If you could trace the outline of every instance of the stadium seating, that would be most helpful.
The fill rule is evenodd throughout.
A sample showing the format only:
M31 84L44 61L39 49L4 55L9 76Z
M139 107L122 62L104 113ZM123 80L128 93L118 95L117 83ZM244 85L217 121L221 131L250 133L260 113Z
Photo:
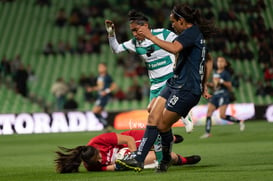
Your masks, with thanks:
M37 104L32 102L29 100L25 98L24 98L17 93L10 89L5 86L1 85L0 88L0 98L1 96L0 103L1 107L0 112L0 114L7 113L20 113L25 112L29 113L38 112L43 112L42 108Z
M17 54L20 54L25 65L31 65L35 72L36 80L29 82L30 93L42 98L47 104L52 105L54 101L54 97L50 92L50 88L52 84L58 77L62 77L67 81L71 78L78 80L82 72L90 75L90 72L97 73L97 64L102 61L107 63L109 68L109 73L114 76L116 83L125 91L127 91L133 80L124 76L124 70L120 67L118 67L116 61L118 56L113 54L107 44L102 45L100 54L85 55L74 55L66 54L65 56L59 55L53 56L51 55L47 57L42 54L42 51L47 42L52 42L55 46L61 40L74 45L78 36L84 33L84 29L67 26L63 28L54 27L54 19L58 10L63 7L68 15L74 5L74 1L60 0L52 0L52 6L42 6L34 5L35 0L19 0L12 3L0 3L0 26L5 27L0 29L1 38L0 45L1 49L0 58L5 55L10 59L14 58ZM29 112L42 111L42 108L10 90L4 86L0 86L0 92L1 98L4 94L6 99L1 99L1 105L4 105L0 109L0 113L11 112ZM272 96L260 97L255 96L255 85L241 79L240 86L236 92L237 102L253 102L257 104L268 104L273 102ZM262 79L262 68L254 58L252 61L240 60L230 60L236 72L242 72L244 76L256 81ZM116 101L112 101L106 109L113 111L118 110L145 109L149 98L145 98L141 101L126 101L120 102ZM216 22L220 26L224 26L244 28L247 27L247 15L239 12L239 22L230 22L226 23L220 22ZM270 0L265 0L268 8L263 14L267 27L273 27L273 22L272 18L273 10L273 5ZM83 95L83 91L80 87L75 97L80 105L79 110L91 110L93 105L84 101ZM228 10L229 6L228 1L216 1L210 0L213 4L213 11L217 17L217 11L223 8ZM256 41L252 40L247 45L255 52L255 58L257 57ZM104 12L105 17L117 17L116 13L111 14L111 10L107 9ZM93 23L98 22L102 25L105 18L101 17L89 20ZM77 0L77 4L87 4L89 0ZM120 7L127 11L129 7L125 5ZM200 104L206 104L206 100L201 99ZM211 52L215 56L220 55L219 52ZM148 78L139 78L139 82L142 82ZM115 0L108 1L116 4ZM190 0L191 4L196 0ZM245 29L249 34L249 28ZM233 46L229 43L228 47ZM167 24L167 18L164 24Z
M247 45L253 51L255 55L254 59L250 61L244 60L231 60L232 67L234 68L236 73L243 73L243 75L246 79L250 79L254 82L256 82L263 79L262 69L261 65L258 64L257 59L258 50L257 47L257 42L251 38ZM253 102L260 105L263 104L269 104L273 102L273 97L271 96L260 97L255 95L256 89L255 84L244 80L240 80L240 87L235 91L237 100L237 102ZM225 23L230 27L236 27L239 29L244 29L249 35L250 31L250 28L247 22L248 14L242 13L238 13L237 16L239 20L238 22L231 22ZM273 11L273 6L270 0L265 1L267 8L263 14L267 27L273 27L272 16ZM224 9L228 10L230 7L228 1L215 1L211 0L212 3L215 2L215 7L216 5L218 10ZM220 26L226 26L222 21ZM256 0L252 0L252 4L256 3ZM229 43L228 47L232 46ZM216 12L218 11L213 11Z

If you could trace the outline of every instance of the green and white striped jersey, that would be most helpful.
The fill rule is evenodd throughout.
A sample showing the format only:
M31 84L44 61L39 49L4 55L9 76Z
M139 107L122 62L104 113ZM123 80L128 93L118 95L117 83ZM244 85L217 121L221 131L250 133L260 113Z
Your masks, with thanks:
M145 62L151 84L150 90L153 91L159 90L164 87L166 82L173 74L173 67L175 60L175 56L156 45L150 40L146 39L142 41L138 41L134 38L120 44L117 42L116 37L109 37L109 43L114 53L119 53L125 51L134 52L141 56ZM171 42L178 36L176 34L167 29L151 29L152 34L156 36L160 39Z

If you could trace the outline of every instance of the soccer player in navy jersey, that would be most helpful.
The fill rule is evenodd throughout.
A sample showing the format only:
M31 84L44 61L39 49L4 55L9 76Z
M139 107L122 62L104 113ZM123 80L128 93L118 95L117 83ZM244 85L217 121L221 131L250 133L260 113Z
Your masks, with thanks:
M154 108L151 111L148 117L148 122L145 133L135 157L127 159L117 160L115 163L136 171L141 171L143 168L143 163L147 154L154 142L159 131L161 138L163 157L156 172L166 172L171 162L171 149L173 140L171 126L178 121L181 116L186 116L192 107L196 105L199 101L202 94L206 98L212 96L207 92L206 83L208 74L205 71L205 67L212 64L206 64L207 47L206 46L206 39L210 37L215 31L214 24L201 16L200 11L192 8L185 4L181 4L174 7L170 15L170 20L174 29L179 36L172 42L168 42L159 39L155 36L151 34L150 30L146 27L142 27L137 31L142 34L160 47L176 55L177 59L176 59L173 78L168 79L165 88L156 99ZM212 68L208 67L209 72Z
M177 36L176 34L169 30L164 28L151 29L150 27L148 18L140 12L132 10L128 13L129 25L130 29L134 37L131 39L122 43L119 43L116 38L115 32L115 28L114 23L110 20L105 20L105 24L108 35L109 44L111 48L114 53L120 53L125 51L130 52L134 52L142 58L145 63L146 67L148 71L148 76L150 80L151 87L150 88L150 102L147 108L148 112L150 112L155 104L156 97L158 97L160 93L164 88L166 84L167 80L173 76L173 68L175 60L175 55L161 48L148 39L138 33L138 29L143 26L147 27L151 32L155 36L160 39L169 42L173 42ZM188 116L181 118L185 126L186 132L190 133L193 129L193 124L189 114ZM161 147L160 134L154 144L157 157L157 160L160 162L162 158Z
M208 104L207 119L206 118L205 134L200 137L201 138L207 138L211 136L211 130L212 122L211 117L214 111L219 108L220 118L224 120L232 122L239 123L241 132L242 131L244 131L245 127L244 120L239 120L234 117L230 115L226 115L226 111L229 103L230 103L230 93L232 90L231 75L229 71L230 67L230 65L224 57L218 57L217 60L217 69L213 75L213 81L211 85L213 87L214 91L213 95L210 100Z
M107 71L107 67L105 63L99 63L98 66L98 74L99 74L96 78L96 86L88 88L88 91L96 91L97 93L97 99L96 99L94 107L93 107L92 111L98 119L103 125L105 130L108 131L109 127L108 121L102 116L102 113L109 100L111 96L111 92L113 92L116 88L117 87L111 76L109 75Z

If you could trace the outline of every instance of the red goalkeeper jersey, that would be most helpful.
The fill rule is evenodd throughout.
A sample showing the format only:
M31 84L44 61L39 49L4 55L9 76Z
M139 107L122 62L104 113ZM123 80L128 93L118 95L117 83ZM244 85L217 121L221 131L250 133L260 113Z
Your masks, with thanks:
M92 146L99 150L102 158L100 165L101 166L87 166L85 163L84 165L88 171L102 171L106 170L106 166L110 165L114 163L116 159L116 155L120 149L125 148L123 147L128 147L128 145L118 145L118 142L116 133L105 133L100 135L99 135L91 139L90 140L87 145ZM131 131L127 131L120 133L123 135L133 136L136 142L136 146L138 147L144 134L144 130L129 130Z

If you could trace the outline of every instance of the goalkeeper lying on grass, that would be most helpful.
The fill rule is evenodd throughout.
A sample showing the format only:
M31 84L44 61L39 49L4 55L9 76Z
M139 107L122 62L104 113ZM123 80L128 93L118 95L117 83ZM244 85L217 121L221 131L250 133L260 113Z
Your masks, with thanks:
M57 157L55 160L56 168L57 173L67 173L78 172L80 164L83 162L84 167L89 171L117 171L126 170L126 168L116 167L115 163L116 157L121 157L134 156L135 152L139 146L145 130L129 130L131 131L126 131L119 134L113 132L111 133L105 133L97 136L91 139L86 146L79 146L75 148L70 149L62 147L58 147L63 151L56 151ZM193 164L197 163L201 160L200 156L196 155L191 156L187 157L183 157L180 155L173 152L171 153L173 165L178 165ZM154 151L150 151L145 160L145 168L154 168L157 166L155 153ZM174 143L179 143L183 141L183 137L176 135L174 137ZM123 149L121 148L129 148L127 149Z

